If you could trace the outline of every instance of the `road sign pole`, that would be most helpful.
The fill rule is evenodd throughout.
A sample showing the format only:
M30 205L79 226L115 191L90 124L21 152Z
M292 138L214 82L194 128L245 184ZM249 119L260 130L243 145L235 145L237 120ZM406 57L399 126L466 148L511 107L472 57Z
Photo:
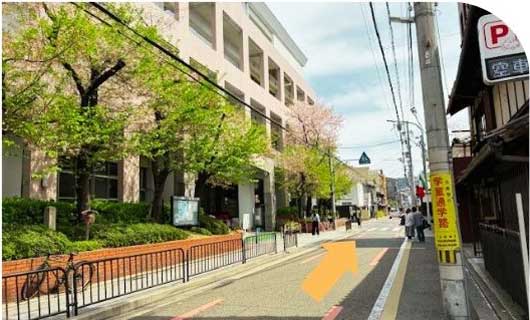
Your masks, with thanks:
M433 3L425 2L415 2L414 7L420 69L422 85L422 91L429 158L429 165L432 179L438 179L443 190L435 189L435 185L431 182L432 195L440 198L443 205L447 205L452 211L448 216L455 220L449 222L454 226L455 246L450 250L440 251L443 242L436 238L440 263L439 267L442 293L444 306L446 313L450 319L469 319L468 299L466 294L462 261L462 255L458 246L460 238L458 230L458 213L454 195L454 180L452 174L449 156L449 141L441 77L439 51L435 28ZM440 214L445 213L438 206L437 197L433 202L435 226L448 233L453 230L447 227L448 220ZM435 236L440 237L441 232L437 228Z

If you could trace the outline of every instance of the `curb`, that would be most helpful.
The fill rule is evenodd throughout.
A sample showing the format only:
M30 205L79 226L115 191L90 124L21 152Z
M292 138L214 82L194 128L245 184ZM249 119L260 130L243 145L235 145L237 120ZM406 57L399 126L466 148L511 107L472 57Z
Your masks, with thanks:
M367 231L362 229L361 231L347 234L332 239L328 239L309 244L298 248L295 252L286 251L281 253L265 255L236 266L232 265L206 273L200 276L194 277L195 281L183 283L175 282L150 289L130 294L116 299L116 301L99 303L94 307L90 306L80 309L83 313L71 318L76 320L101 319L109 319L115 317L122 319L124 314L131 313L138 309L145 308L137 311L138 315L143 314L163 305L180 301L210 289L227 284L242 278L259 272L268 268L296 258L320 249L322 244L329 241L334 241L341 240L358 235ZM159 304L160 301L166 300L168 296L172 297L171 302ZM272 257L271 261L263 262L265 259ZM136 315L132 314L126 317L132 317Z

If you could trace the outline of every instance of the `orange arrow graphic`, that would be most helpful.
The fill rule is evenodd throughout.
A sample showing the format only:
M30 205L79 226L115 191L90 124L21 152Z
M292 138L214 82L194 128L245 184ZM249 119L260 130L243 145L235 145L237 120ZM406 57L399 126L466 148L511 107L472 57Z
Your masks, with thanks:
M319 302L323 299L345 272L351 271L354 274L357 270L357 258L355 250L356 248L355 241L348 241L346 242L340 242L328 243L321 245L327 250L327 254L318 266L307 276L302 284L302 289L315 300Z

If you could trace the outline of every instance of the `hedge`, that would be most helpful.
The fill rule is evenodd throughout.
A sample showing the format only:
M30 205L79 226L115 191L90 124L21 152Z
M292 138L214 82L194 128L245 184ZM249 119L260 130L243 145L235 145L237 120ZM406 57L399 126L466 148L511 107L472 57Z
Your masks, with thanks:
M2 260L8 260L19 259L40 256L44 255L49 252L53 254L65 254L71 252L76 252L89 251L107 247L118 247L151 243L156 243L174 240L186 239L189 234L183 230L173 227L175 226L149 223L139 223L141 224L121 225L100 225L94 228L93 239L86 241L70 241L63 233L49 229L43 225L32 225L28 226L16 225L12 225L3 229L2 238L3 245L2 252Z
M115 247L128 246L140 244L156 243L168 241L186 239L189 234L183 230L177 228L171 225L167 225L150 223L141 223L126 225L122 224L114 225L99 225L92 233L94 240L97 240L103 243L105 247Z
M230 231L229 227L222 221L209 216L203 213L201 208L201 211L199 215L199 221L200 227L204 228L211 232L211 234L217 235L228 234Z

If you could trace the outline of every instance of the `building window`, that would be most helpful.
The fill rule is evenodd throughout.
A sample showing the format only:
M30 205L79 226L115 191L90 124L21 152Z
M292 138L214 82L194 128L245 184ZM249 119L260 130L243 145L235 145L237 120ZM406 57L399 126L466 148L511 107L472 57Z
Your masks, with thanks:
M111 162L106 162L95 169L94 169L90 177L89 184L90 192L93 198L97 199L112 200L118 200L118 168L117 163ZM72 164L63 160L61 163L61 172L59 173L58 186L58 200L75 200L76 196L75 183L75 177Z
M243 92L231 84L229 82L225 81L225 89L229 92L235 96L240 100L237 100L230 96L228 96L228 100L234 105L240 107L243 111L245 107L240 101L244 102L245 100L245 96Z
M259 85L262 86L264 85L264 54L262 49L260 48L249 38L249 54L250 74L250 78Z
M171 15L177 20L179 20L179 3L177 2L157 2L156 5L160 7L164 12Z
M225 58L235 66L241 70L243 70L243 42L242 31L240 27L225 13L223 13L223 32L224 54Z
M288 73L284 73L284 87L285 101L285 105L290 107L293 103L294 99L294 83L292 79L286 74Z
M265 107L253 99L252 98L250 103L253 108L253 110L251 110L251 118L252 122L256 124L265 125L266 123L266 118L262 115L267 113Z
M272 60L269 57L268 61L269 83L269 93L275 97L280 100L281 96L280 77L280 69L278 65Z
M190 65L205 75L211 80L215 82L217 82L217 72L215 72L208 68L203 64L192 58L190 58ZM195 75L198 77L199 77L199 75Z
M301 102L304 102L305 100L305 93L301 88L297 86L296 89L297 87L296 93L297 91L297 100Z
M313 99L312 99L309 97L307 97L307 103L310 105L314 105L314 103Z
M191 31L200 38L208 45L214 49L215 49L215 3L209 2L189 2L189 23Z
M278 151L282 151L283 149L283 144L282 125L282 121L281 117L278 116L273 113L271 113L271 143L273 148Z

